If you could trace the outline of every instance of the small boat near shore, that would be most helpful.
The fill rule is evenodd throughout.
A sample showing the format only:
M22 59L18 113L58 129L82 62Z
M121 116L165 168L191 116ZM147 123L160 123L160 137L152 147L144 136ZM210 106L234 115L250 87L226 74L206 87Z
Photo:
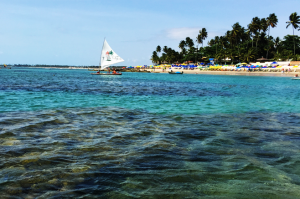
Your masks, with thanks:
M169 74L183 74L183 70L182 72L169 72Z
M293 80L300 80L300 77L295 77L293 78L291 79Z
M104 41L101 54L100 63L100 68L97 73L90 73L93 75L122 75L122 73L116 73L114 70L114 73L101 73L100 71L105 69L109 67L113 64L119 63L124 61L123 59L114 52L107 42L105 38Z

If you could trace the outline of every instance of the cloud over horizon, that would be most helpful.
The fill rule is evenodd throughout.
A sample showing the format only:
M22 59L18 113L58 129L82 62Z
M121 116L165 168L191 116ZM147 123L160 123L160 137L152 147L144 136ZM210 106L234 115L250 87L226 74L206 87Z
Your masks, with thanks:
M166 32L166 36L171 39L178 40L183 40L187 37L189 37L194 40L199 33L199 31L203 28L195 27L191 28L187 27L183 27L181 28L176 28L168 29Z

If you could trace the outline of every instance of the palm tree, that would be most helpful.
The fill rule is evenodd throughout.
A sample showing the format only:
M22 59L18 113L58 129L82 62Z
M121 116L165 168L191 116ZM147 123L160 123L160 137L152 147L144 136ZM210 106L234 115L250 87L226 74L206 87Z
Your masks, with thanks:
M159 61L159 57L157 56L157 52L155 51L153 51L153 54L151 58L152 62L157 64Z
M220 50L219 53L216 54L215 57L218 62L220 62L218 61L224 57L224 56L222 52L222 50Z
M224 36L220 36L219 42L220 41L222 49L223 48L225 48L227 43L227 38Z
M199 44L203 43L203 42L202 38L200 34L198 34L196 38L196 42ZM197 48L197 55L198 57L198 52L199 48L198 50L198 44L196 50Z
M224 62L226 66L226 58L228 57L229 53L228 49L221 49L217 55L216 56L217 60L221 59L220 60L221 62L223 57L224 58Z
M163 51L166 55L168 51L168 47L166 46L164 46Z
M260 35L261 30L262 32L266 32L266 31L268 27L267 22L268 21L264 18L263 18L258 21L257 19L258 29L257 28L258 32L256 35L257 39L256 44L256 50L257 48L258 42Z
M186 45L186 43L183 39L179 44L179 47L181 50L182 51Z
M202 34L198 34L196 38L196 42L199 44L203 43L203 41L201 35Z
M299 17L296 12L292 13L289 17L289 21L285 23L289 24L285 27L288 28L291 24L293 28L293 38L294 36L294 29L298 28L300 23L300 15ZM294 42L294 56L295 54L295 40Z
M257 49L257 45L259 33L261 29L261 21L258 17L254 17L251 22L250 24L250 28L251 28L253 32L251 33L254 33L255 37L257 37L256 47ZM254 40L254 37L253 38Z
M193 41L190 37L186 37L186 41L185 42L186 44L189 48L190 49L194 46L194 42Z
M245 44L247 45L247 49L246 47L247 51L248 49L249 42L251 39L250 31L249 30L244 28L243 26L241 29L241 33L240 38L241 36L240 40L241 38L241 45L244 45L244 49L245 48Z
M236 23L232 26L233 29L231 33L232 33L232 37L235 38L236 44L238 47L238 53L240 57L239 44L240 39L241 35L241 32L242 28L238 22Z
M245 57L247 61L248 62L252 60L256 57L257 53L255 49L254 48L250 48L246 54L245 52Z
M277 38L274 40L274 44L276 51L277 54L278 52L278 46L280 45L280 41L281 42L279 37L275 37Z
M182 54L184 55L188 52L187 51L184 47L182 50Z
M211 48L214 44L215 46L215 40L214 39L210 39L212 40L208 41L208 44Z
M256 31L255 27L251 22L248 26L248 32L250 37L252 37L252 48L253 46L254 36L253 36Z
M267 16L267 20L266 24L267 24L269 28L268 29L268 45L269 47L270 35L270 30L271 26L272 28L276 27L276 26L278 22L277 15L276 17L275 13L271 14L270 14L268 18ZM266 58L268 58L268 55L269 49L268 47Z
M225 34L225 36L224 36L229 43L232 50L233 46L233 42L232 31L230 31L228 30Z
M201 38L202 43L201 41L202 45L202 49L203 47L203 42L208 36L208 32L207 34L206 28L201 28L203 29L199 31L199 34Z
M215 39L214 39L216 47L216 55L217 53L217 48L219 44L220 39L219 36L215 36Z
M157 53L161 52L161 47L158 45L156 49L156 52L159 52Z

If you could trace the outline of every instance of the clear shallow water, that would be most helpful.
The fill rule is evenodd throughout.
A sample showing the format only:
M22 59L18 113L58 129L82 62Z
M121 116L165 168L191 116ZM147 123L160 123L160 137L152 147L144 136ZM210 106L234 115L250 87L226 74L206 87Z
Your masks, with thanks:
M136 73L125 73L121 76L111 76L103 77L93 75L89 75L90 71L84 70L69 70L23 69L16 68L12 70L2 70L0 74L0 112L41 110L59 108L112 106L133 109L141 109L146 110L152 113L167 114L171 113L188 114L205 114L253 112L298 112L300 109L300 103L298 103L300 95L299 91L300 85L298 81L292 81L287 77L261 77L227 76L197 75L180 75Z
M89 75L89 71L75 70L16 69L10 70L1 70L0 76L0 192L3 196L36 197L87 197L124 198L128 197L157 198L195 198L199 197L216 198L255 198L259 197L272 198L291 198L300 197L300 173L299 144L300 134L299 83L288 78L193 75L183 75L124 73L121 77L103 77Z

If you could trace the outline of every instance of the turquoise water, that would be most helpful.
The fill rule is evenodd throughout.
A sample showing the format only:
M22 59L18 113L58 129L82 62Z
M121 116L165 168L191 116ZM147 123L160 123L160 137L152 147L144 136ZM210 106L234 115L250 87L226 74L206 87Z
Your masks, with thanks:
M171 76L167 74L131 73L126 73L122 76L111 76L103 77L89 75L89 71L77 70L21 69L17 68L13 70L1 70L0 101L0 112L40 110L58 108L91 107L121 107L131 109L141 109L146 110L152 113L167 114L173 113L186 114L242 113L251 112L297 112L300 107L299 99L300 93L298 92L300 85L298 81L291 81L289 77L267 77L235 76L187 75Z
M300 82L284 77L220 76L206 75L178 75L138 73L125 73L121 76L95 76L84 70L37 69L16 68L0 71L0 192L3 197L40 198L80 197L87 198L232 198L300 198L300 192L300 113L299 92Z

